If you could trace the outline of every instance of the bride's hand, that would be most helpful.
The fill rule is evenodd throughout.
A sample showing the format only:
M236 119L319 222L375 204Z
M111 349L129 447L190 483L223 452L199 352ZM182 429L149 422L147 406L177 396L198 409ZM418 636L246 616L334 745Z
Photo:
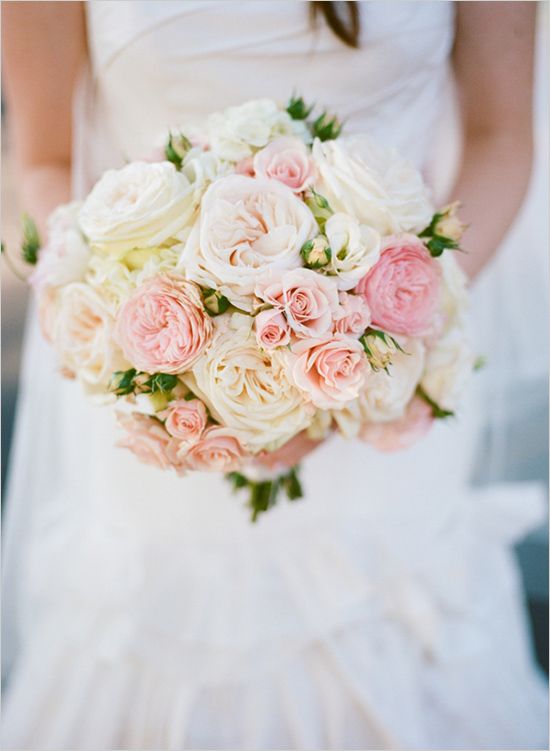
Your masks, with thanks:
M270 469L273 469L279 466L289 468L299 463L322 443L325 441L321 440L314 440L309 438L306 431L302 431L276 451L272 452L266 452L257 456L257 461L264 466Z

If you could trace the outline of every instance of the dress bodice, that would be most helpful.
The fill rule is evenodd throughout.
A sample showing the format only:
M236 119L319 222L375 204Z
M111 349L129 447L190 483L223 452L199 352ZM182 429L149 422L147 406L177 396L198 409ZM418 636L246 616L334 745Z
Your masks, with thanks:
M93 176L113 164L146 155L165 129L188 122L198 123L209 113L249 99L267 96L285 102L293 90L346 119L346 132L366 131L379 140L394 146L419 165L423 164L432 138L446 76L446 64L453 37L453 7L451 2L361 2L361 46L356 51L345 46L320 19L314 27L305 2L232 2L203 0L140 2L97 0L87 5L94 105L91 109L91 148L79 150L89 162L86 171Z

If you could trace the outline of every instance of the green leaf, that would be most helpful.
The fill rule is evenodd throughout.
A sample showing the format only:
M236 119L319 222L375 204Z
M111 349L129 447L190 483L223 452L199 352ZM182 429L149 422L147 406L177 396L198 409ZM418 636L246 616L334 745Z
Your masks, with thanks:
M309 106L306 104L302 97L292 95L286 107L286 111L293 120L303 120L307 119L313 109L313 105Z
M113 373L109 385L109 391L110 391L119 396L127 395L134 392L135 388L134 380L137 374L135 369L132 368L125 371L117 371Z
M434 418L439 419L444 419L455 416L455 412L443 409L434 401L430 398L420 385L417 388L417 395L424 401L432 408L432 414Z
M439 235L435 235L429 239L426 245L432 257L440 257L446 249L458 249L458 243L455 241Z
M237 490L247 486L249 481L245 476L238 472L231 472L226 475L227 478L233 485L234 490Z
M41 243L36 225L32 219L24 213L21 220L22 222L23 240L21 250L22 256L26 264L35 265L38 259L38 254Z
M151 376L151 378L146 382L146 386L150 389L152 393L160 392L165 394L171 391L177 385L178 379L176 375L160 373L158 373Z

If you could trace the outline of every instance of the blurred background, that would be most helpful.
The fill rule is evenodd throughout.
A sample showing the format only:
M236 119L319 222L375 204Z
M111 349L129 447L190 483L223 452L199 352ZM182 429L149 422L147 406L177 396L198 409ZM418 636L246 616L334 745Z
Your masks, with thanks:
M517 332L508 332L508 338L488 347L484 332L488 331L491 322L476 318L476 327L488 363L481 377L487 390L487 426L483 442L478 451L480 462L472 477L472 484L481 485L503 482L535 483L544 485L548 498L548 338L533 343L521 330L522 319L520 315ZM540 3L537 60L536 103L536 157L529 193L522 211L493 264L492 273L498 273L499 263L503 267L509 254L524 253L530 275L517 283L527 283L527 278L536 280L530 315L542 315L544 322L548 319L548 279L547 274L549 183L548 112L548 43L549 3ZM19 280L3 256L1 283L2 343L2 490L5 486L17 401L18 377L21 359L28 291L24 282ZM544 524L517 545L516 552L521 566L535 649L540 663L548 672L548 524ZM16 265L20 239L20 216L23 208L17 204L16 171L11 150L9 113L2 107L2 240L9 256ZM501 366L510 339L519 343L515 349L516 368L511 368L504 387L505 392L496 398L490 387L495 368ZM535 250L524 246L524 228L528 225L538 244ZM529 358L530 367L522 367L521 353L537 346L538 359ZM476 299L484 295L484 279L481 278L474 292L474 317Z

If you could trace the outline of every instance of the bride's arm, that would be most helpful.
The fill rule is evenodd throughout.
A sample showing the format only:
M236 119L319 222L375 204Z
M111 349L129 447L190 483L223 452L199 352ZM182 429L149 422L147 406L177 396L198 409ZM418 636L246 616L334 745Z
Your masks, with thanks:
M86 40L83 4L79 2L11 2L2 4L2 26L4 79L11 138L13 143L21 201L24 208L36 221L40 230L44 231L46 218L53 208L70 198L70 180L72 99L75 82L86 55Z
M474 278L497 250L521 205L528 185L533 151L532 119L533 58L536 2L457 2L457 23L453 62L459 92L464 133L464 149L460 171L452 192L462 203L461 217L471 225L464 238L464 246L470 253L456 255L470 278Z

